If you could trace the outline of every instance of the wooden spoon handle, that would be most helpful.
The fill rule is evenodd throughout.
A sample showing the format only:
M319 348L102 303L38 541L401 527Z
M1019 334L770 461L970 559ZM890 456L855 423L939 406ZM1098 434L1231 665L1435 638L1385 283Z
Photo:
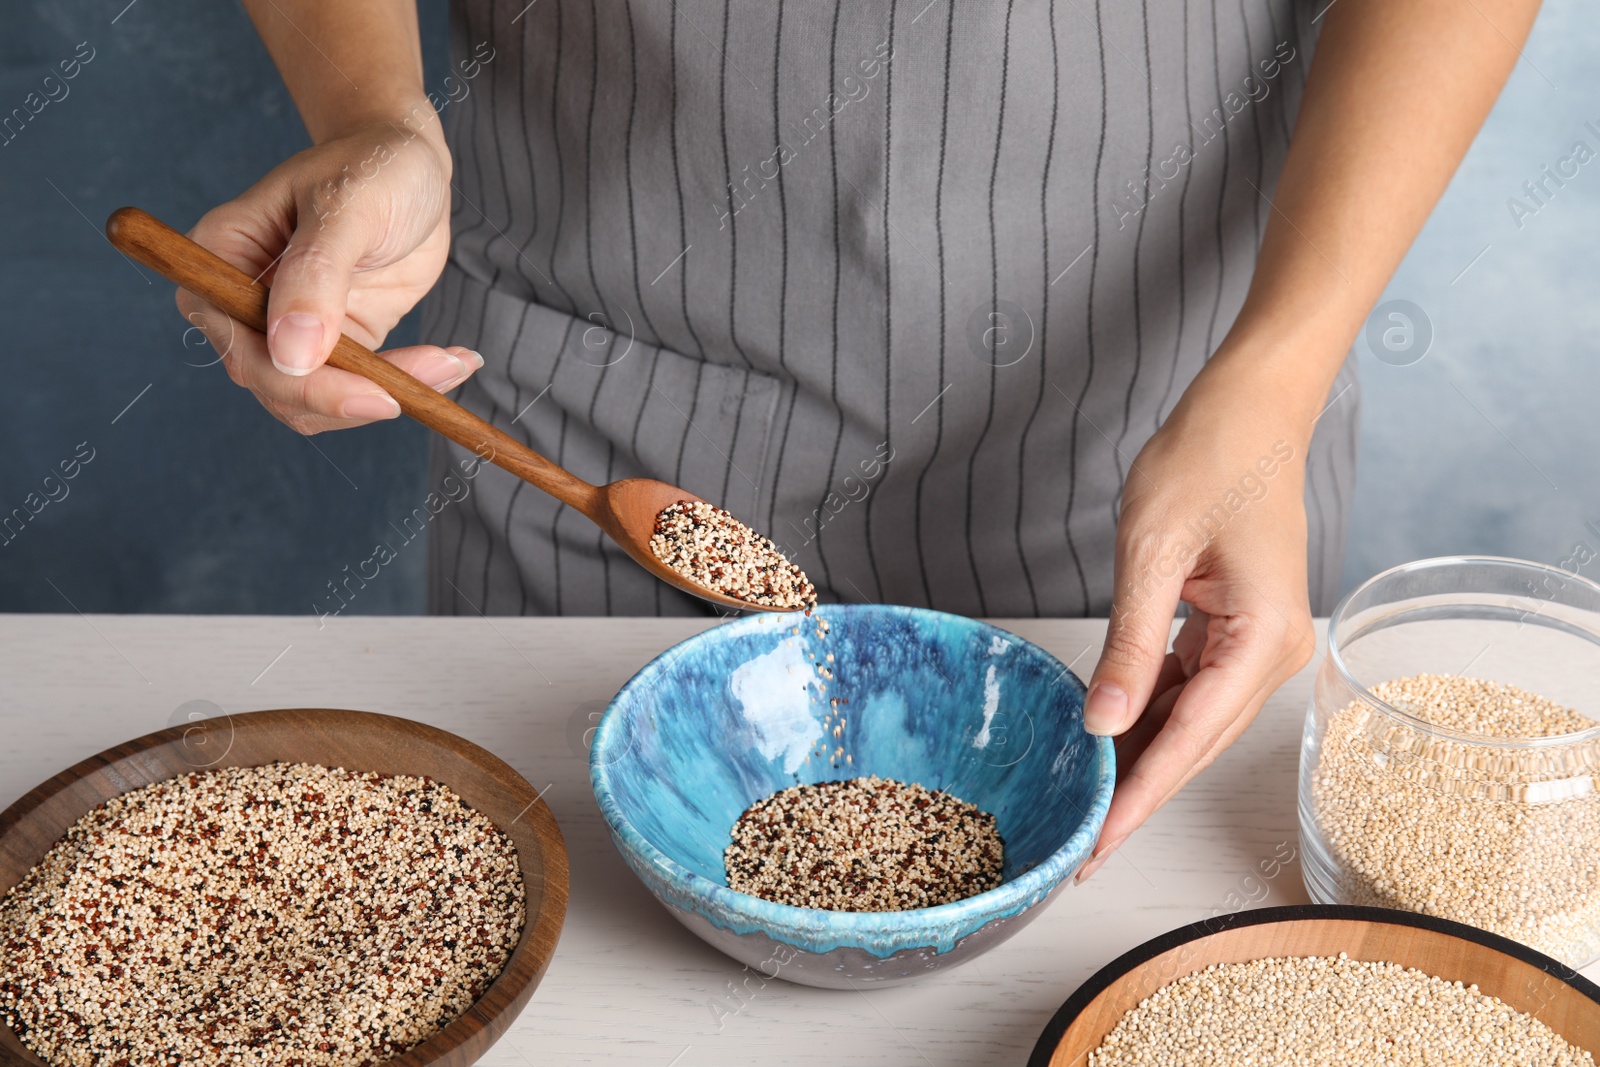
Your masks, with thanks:
M364 377L383 387L409 416L596 520L602 493L593 485L578 478L342 333L327 361L332 366ZM105 232L113 245L182 287L216 305L234 319L262 333L266 332L269 289L149 214L135 207L122 207L109 217Z

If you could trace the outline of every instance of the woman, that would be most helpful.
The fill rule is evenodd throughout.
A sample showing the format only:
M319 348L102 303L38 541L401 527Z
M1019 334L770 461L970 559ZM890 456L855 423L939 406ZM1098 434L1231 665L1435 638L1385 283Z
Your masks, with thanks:
M317 143L196 226L194 237L273 285L267 336L233 327L185 294L179 304L230 342L228 373L304 434L399 415L377 386L321 364L341 329L372 347L429 290L424 344L387 357L442 391L472 380L461 401L590 481L645 474L682 485L763 527L807 569L826 600L893 600L977 615L1111 615L1085 714L1092 731L1120 736L1125 774L1089 871L1244 728L1271 692L1312 656L1311 608L1326 612L1337 590L1353 468L1356 393L1345 355L1364 318L1454 170L1508 73L1537 8L1533 0L1486 0L1466 14L1443 0L1342 0L1315 11L1293 0L1086 2L615 0L458 3L452 78L426 94L411 0L245 0ZM431 601L436 612L691 613L705 609L636 569L583 519L492 470L434 522ZM440 444L433 478L464 457ZM1180 601L1190 610L1167 653Z

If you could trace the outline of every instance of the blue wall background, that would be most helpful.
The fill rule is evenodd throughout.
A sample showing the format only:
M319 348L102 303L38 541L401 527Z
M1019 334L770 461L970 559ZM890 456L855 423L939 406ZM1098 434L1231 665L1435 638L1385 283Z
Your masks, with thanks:
M210 0L34 0L11 8L0 41L0 115L15 107L85 41L95 56L51 103L0 149L0 331L7 357L0 411L0 511L6 514L78 453L94 456L0 553L0 611L306 612L345 565L365 558L392 518L409 512L423 497L425 433L405 420L355 433L301 438L269 418L215 366L172 307L170 285L119 257L100 232L113 208L133 202L183 228L307 143L291 102L240 8ZM1360 342L1366 414L1347 584L1401 561L1448 552L1493 552L1559 563L1580 540L1600 551L1600 421L1590 411L1600 391L1594 239L1600 234L1600 158L1536 204L1522 189L1584 142L1600 153L1600 69L1586 60L1592 22L1580 0L1548 0L1507 92L1385 299L1409 301L1409 317L1431 344L1378 354ZM418 540L349 606L352 613L420 612L425 548ZM445 0L422 0L429 86L445 75ZM1518 226L1506 201L1515 196L1528 207ZM415 336L407 321L391 343Z
M1547 0L1505 93L1384 298L1410 300L1432 321L1432 347L1419 362L1400 367L1378 359L1364 342L1359 344L1365 393L1361 464L1345 578L1347 586L1386 567L1417 558L1461 552L1495 553L1561 565L1580 541L1600 553L1600 418L1595 417L1600 391L1600 252L1600 67L1594 63L1594 10L1574 0ZM1536 203L1523 188L1571 156L1578 140L1597 156ZM1512 197L1537 213L1512 215ZM1389 357L1401 363L1417 353Z
M7 354L0 417L0 513L9 513L85 441L95 456L14 540L0 548L0 611L308 612L329 579L366 557L391 518L407 513L424 495L426 432L406 419L355 433L302 438L265 415L250 395L233 384L174 309L171 284L122 258L102 237L103 221L114 208L132 202L184 230L209 208L234 196L309 141L264 49L239 5L202 0L35 0L7 11L0 49L0 114L9 113L84 41L95 51L59 101L50 103L0 151L0 332ZM425 546L419 539L351 604L351 612L421 612ZM441 83L448 63L444 0L423 0L429 86ZM391 345L415 338L410 320L392 336Z

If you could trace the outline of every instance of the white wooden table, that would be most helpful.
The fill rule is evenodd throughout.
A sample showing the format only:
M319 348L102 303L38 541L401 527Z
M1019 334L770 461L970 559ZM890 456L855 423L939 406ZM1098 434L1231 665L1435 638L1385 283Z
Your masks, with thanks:
M671 919L624 866L608 839L589 788L583 734L611 694L650 657L708 624L676 620L351 618L229 617L0 615L0 807L63 767L114 743L167 726L186 701L209 700L228 713L278 707L349 707L412 717L459 733L503 757L544 793L564 832L571 859L571 901L559 947L542 985L512 1030L481 1062L492 1067L602 1063L662 1067L768 1064L897 1065L1021 1067L1045 1022L1079 984L1107 961L1152 936L1223 910L1307 901L1300 877L1295 793L1299 735L1317 661L1278 692L1246 735L1138 833L1086 885L1070 888L1021 935L963 967L900 987L863 993L814 990L763 979L703 944ZM1098 654L1105 623L1091 620L998 621L1087 674Z

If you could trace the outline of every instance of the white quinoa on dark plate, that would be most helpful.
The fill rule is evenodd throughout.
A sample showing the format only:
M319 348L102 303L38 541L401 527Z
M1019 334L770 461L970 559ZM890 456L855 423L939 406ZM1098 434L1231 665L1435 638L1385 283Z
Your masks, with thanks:
M113 799L82 817L0 904L0 1018L50 1065L227 1065L246 1067L379 1064L418 1044L463 1013L498 976L519 940L525 917L524 890L514 845L495 825L440 783L424 778L360 773L300 763L187 774Z
M1320 1067L1594 1067L1591 1054L1568 1043L1544 1023L1479 990L1477 986L1448 981L1395 963L1360 961L1341 953L1338 957L1281 957L1214 965L1165 985L1131 1009L1088 1057L1088 1067L1233 1067L1237 1065Z

